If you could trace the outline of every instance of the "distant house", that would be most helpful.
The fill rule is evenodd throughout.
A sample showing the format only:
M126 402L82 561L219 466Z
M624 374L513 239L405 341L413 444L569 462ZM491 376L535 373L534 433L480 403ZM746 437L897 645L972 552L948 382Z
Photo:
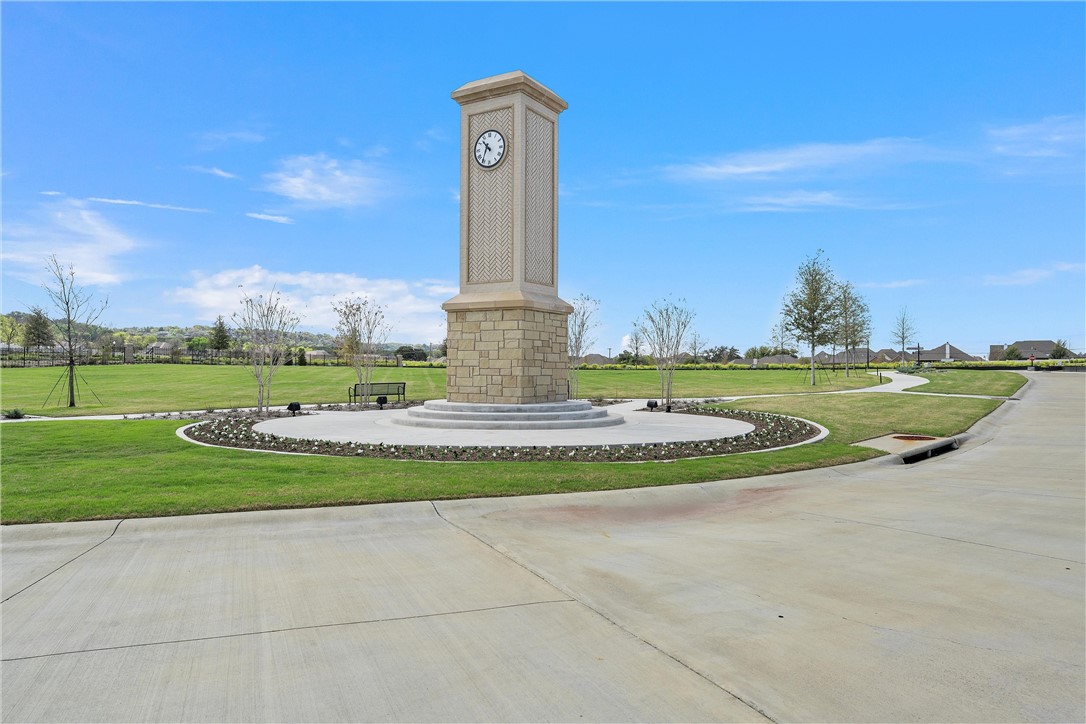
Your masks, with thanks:
M846 362L851 365L862 364L868 361L874 361L876 354L868 348L859 348L840 352L833 355L826 355L826 362L823 364L845 364Z
M306 362L311 364L316 363L325 363L329 360L334 358L335 356L323 349L317 349L315 350L307 350L305 353Z
M1022 359L1029 359L1031 354L1036 359L1049 359L1056 344L1053 340L1025 340L1013 342L1009 345L990 345L989 356L989 361L1003 361L1007 347L1013 346L1017 348Z
M884 348L873 354L872 358L872 362L881 363L901 363L902 361L909 362L913 361L913 355L908 352L904 352L904 356L901 351L888 348Z
M967 361L979 361L979 358L968 354L947 342L943 344L929 349L920 349L918 359L919 363L930 362Z
M588 354L581 358L580 363L582 365L601 365L612 364L613 360L603 355L594 353L592 354Z

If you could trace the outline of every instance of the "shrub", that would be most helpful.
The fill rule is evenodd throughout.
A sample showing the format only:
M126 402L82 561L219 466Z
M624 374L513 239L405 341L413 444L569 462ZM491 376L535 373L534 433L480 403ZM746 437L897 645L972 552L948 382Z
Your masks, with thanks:
M25 413L19 409L15 408L16 409L6 410L2 412L3 417L7 419L22 419L26 417Z

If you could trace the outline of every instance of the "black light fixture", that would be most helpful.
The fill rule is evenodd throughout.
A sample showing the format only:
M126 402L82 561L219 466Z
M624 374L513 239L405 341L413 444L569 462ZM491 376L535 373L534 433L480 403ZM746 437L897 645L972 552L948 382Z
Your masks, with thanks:
M383 410L383 405L388 403L387 396L381 396L376 397L376 402L379 406L379 408Z
M287 409L291 412L292 416L296 416L297 412L301 411L301 405L297 402L292 402L288 404Z
M646 405L650 412L654 411L658 406L658 402L655 400L649 400Z

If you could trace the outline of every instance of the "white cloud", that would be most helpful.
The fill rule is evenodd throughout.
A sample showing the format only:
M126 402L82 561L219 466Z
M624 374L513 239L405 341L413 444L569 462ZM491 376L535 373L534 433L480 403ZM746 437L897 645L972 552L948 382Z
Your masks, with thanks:
M756 196L745 198L744 203L747 211L801 211L819 208L836 207L853 208L857 207L858 203L837 193L828 191L812 192L800 190L773 195Z
M994 151L1002 155L1032 158L1049 158L1081 155L1086 134L1086 123L1082 117L1060 115L1048 117L1038 122L992 129L988 133Z
M227 310L238 309L244 295L268 294L274 286L291 309L301 317L301 327L333 330L337 321L331 302L357 296L369 298L385 306L387 318L393 327L391 338L398 341L428 342L441 340L445 335L444 315L439 305L458 292L458 287L446 280L370 279L344 273L308 272L275 272L256 265L248 268L224 270L213 274L195 273L192 286L175 288L169 295L173 300L191 305L201 317L211 319Z
M287 216L275 215L260 213L246 213L245 216L255 219L268 221L281 224L295 224L294 220Z
M883 138L849 144L813 143L759 151L746 151L733 153L708 161L670 166L665 171L676 180L699 181L721 181L741 179L765 180L801 176L833 169L864 169L932 159L942 154L914 139L904 138Z
M858 285L864 288L891 289L908 288L927 284L927 280L915 279L908 279L904 280L896 280L885 282L866 282Z
M1044 268L1025 268L1003 275L986 275L983 279L984 285L993 286L1027 286L1043 281L1061 272L1077 272L1081 274L1086 268L1086 264L1058 262Z
M62 192L53 190L49 190L45 191L41 191L39 195L50 196L62 196L63 194Z
M186 169L194 172L212 175L226 179L235 179L240 178L236 175L216 167L187 166Z
M115 205L136 206L157 209L177 211L193 213L209 213L208 209L191 208L164 204L144 202L135 200L116 199L97 197L88 197L88 201Z
M237 143L246 143L251 144L260 143L265 140L265 136L261 133L243 129L229 131L219 130L205 132L199 136L201 142L204 148L218 148L227 145Z
M373 205L387 193L388 180L384 178L376 165L357 160L340 161L322 154L308 156L296 156L281 160L279 170L265 175L267 190L305 205L316 207L351 207Z
M14 275L30 283L40 283L45 273L45 258L54 253L63 265L72 264L81 284L106 285L121 283L126 277L118 267L119 258L143 245L114 226L98 212L88 207L85 201L73 199L44 203L30 221L5 223L1 257L7 270L14 270Z

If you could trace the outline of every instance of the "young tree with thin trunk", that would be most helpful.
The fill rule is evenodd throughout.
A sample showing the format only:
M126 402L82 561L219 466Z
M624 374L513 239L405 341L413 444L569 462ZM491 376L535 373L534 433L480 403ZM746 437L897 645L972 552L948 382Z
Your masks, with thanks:
M663 404L669 408L672 401L672 387L674 370L684 347L685 340L694 316L693 312L684 306L686 300L673 301L668 300L661 302L654 302L650 308L645 310L643 319L637 323L637 327L655 361L661 379L661 396Z
M770 337L771 346L774 348L777 359L779 365L782 361L782 355L792 354L791 344L794 340L792 335L786 323L782 319L771 328Z
M816 346L828 344L833 341L838 315L838 285L827 261L822 258L823 251L819 249L814 257L809 257L797 270L795 287L785 298L782 311L782 319L797 340L808 344L811 358L811 385L816 385L816 377L814 353Z
M43 287L60 316L56 323L62 338L61 343L67 354L67 375L68 407L76 407L76 357L84 341L84 334L97 322L108 306L108 297L100 302L95 302L94 297L81 286L76 284L74 267L70 264L64 267L55 255L50 255L46 266L51 278Z
M869 307L863 297L858 294L851 282L844 282L839 285L838 294L839 305L838 312L837 337L839 342L845 350L845 369L846 377L850 376L849 371L850 356L861 341L869 337L871 328Z
M254 298L247 295L242 300L242 310L232 316L247 352L250 371L257 383L257 413L265 413L270 410L272 381L275 373L288 359L291 338L299 322L298 318L288 307L274 286L267 297L260 295Z
M916 339L917 332L914 324L907 310L907 307L902 307L898 315L895 320L892 330L892 340L901 349L901 364L906 364L906 348L909 342Z
M599 307L599 301L585 294L581 294L572 302L573 310L567 318L568 363L569 369L570 395L571 399L578 399L578 370L582 360L596 340L592 333L598 325L595 316Z
M632 364L636 366L641 363L641 358L644 341L641 333L636 323L631 333L630 338L630 351L632 355Z
M706 340L700 336L696 329L690 332L690 348L692 355L692 363L698 365L699 353Z
M373 371L378 355L386 341L391 330L390 326L386 323L383 306L368 298L356 298L333 303L332 305L338 317L337 330L337 345L341 354L355 370L358 384L362 385L363 404L368 404Z

